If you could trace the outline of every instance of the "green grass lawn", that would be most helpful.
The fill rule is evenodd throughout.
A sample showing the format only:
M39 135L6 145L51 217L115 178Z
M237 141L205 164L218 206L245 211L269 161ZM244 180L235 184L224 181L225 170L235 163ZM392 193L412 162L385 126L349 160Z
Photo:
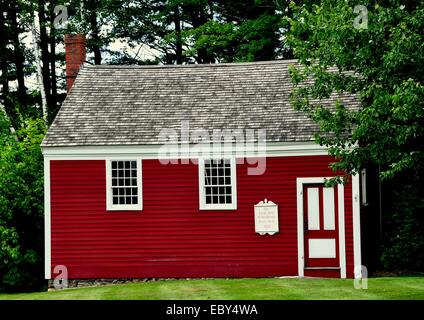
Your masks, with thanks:
M244 299L292 299L296 300L313 299L424 299L424 277L383 277L368 279L368 289L359 290L354 288L352 279L271 278L253 279L218 279L196 280L164 280L151 282L68 289L56 291L20 294L0 294L0 300L9 299L53 300L86 299L129 299L133 300L138 299L146 300L157 299L179 299L184 300L207 299L221 299L225 300Z

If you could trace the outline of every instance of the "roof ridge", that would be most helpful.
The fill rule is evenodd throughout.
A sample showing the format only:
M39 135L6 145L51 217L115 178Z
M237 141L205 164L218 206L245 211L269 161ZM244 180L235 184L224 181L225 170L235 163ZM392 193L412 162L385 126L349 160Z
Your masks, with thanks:
M260 65L285 64L293 63L299 61L296 59L281 59L277 60L260 61L248 62L243 62L221 63L197 64L173 64L151 65L112 65L104 64L102 65L84 64L84 68L89 69L95 68L104 69L157 69L162 68L166 69L171 68L209 68L232 67L236 67Z

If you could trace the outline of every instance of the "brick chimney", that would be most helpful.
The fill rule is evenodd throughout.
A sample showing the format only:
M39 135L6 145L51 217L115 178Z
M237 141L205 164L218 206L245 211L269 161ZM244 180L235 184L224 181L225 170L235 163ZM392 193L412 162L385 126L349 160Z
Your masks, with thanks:
M82 64L86 61L86 37L81 34L65 34L65 48L66 70L66 77L67 93L71 90L73 84L77 76Z

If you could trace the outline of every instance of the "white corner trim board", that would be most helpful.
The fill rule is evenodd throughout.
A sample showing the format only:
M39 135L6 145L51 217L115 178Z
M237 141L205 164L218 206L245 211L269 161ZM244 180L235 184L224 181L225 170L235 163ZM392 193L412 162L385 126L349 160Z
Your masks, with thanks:
M298 276L303 278L304 274L304 232L303 228L304 224L303 211L303 178L297 178L297 190L296 188L297 196L297 225L298 259Z
M338 186L338 216L339 238L339 246L340 268L340 278L346 278L346 262L345 239L345 208L344 185L340 184Z
M352 176L352 209L353 231L353 246L354 264L354 268L358 268L362 265L361 256L361 241L360 218L360 191L359 174ZM361 277L361 274L356 274L355 272L355 277Z
M45 279L51 279L51 205L50 182L50 159L44 159L44 230L45 234L44 238L45 242Z
M304 252L304 220L303 216L304 211L303 204L303 185L308 184L323 183L332 177L310 177L306 178L296 178L297 190L297 231L298 253L298 274L300 278L304 276L305 261ZM340 278L346 278L346 264L345 241L345 214L344 191L344 186L340 184L337 186L338 190L338 217L339 239L339 252L340 274Z

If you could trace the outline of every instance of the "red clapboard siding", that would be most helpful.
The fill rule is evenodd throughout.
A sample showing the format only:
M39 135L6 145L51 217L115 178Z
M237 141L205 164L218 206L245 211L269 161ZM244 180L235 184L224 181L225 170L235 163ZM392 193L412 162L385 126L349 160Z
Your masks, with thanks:
M52 268L57 265L66 265L69 278L213 277L237 277L292 276L297 275L297 233L296 178L330 176L334 173L327 166L334 159L325 155L304 157L272 157L267 159L266 173L259 176L247 176L247 164L237 164L237 210L221 211L199 211L198 176L198 165L162 165L156 160L142 160L143 211L106 211L105 160L51 160L51 232ZM255 234L253 206L266 197L279 205L279 218L280 232L272 236ZM346 188L346 252L348 276L353 276L353 243L352 230L351 187L349 183Z
M346 265L347 277L353 278L354 274L353 241L353 224L352 213L353 215L352 208L352 187L351 182L345 186L345 238L346 244L345 242L346 248Z

